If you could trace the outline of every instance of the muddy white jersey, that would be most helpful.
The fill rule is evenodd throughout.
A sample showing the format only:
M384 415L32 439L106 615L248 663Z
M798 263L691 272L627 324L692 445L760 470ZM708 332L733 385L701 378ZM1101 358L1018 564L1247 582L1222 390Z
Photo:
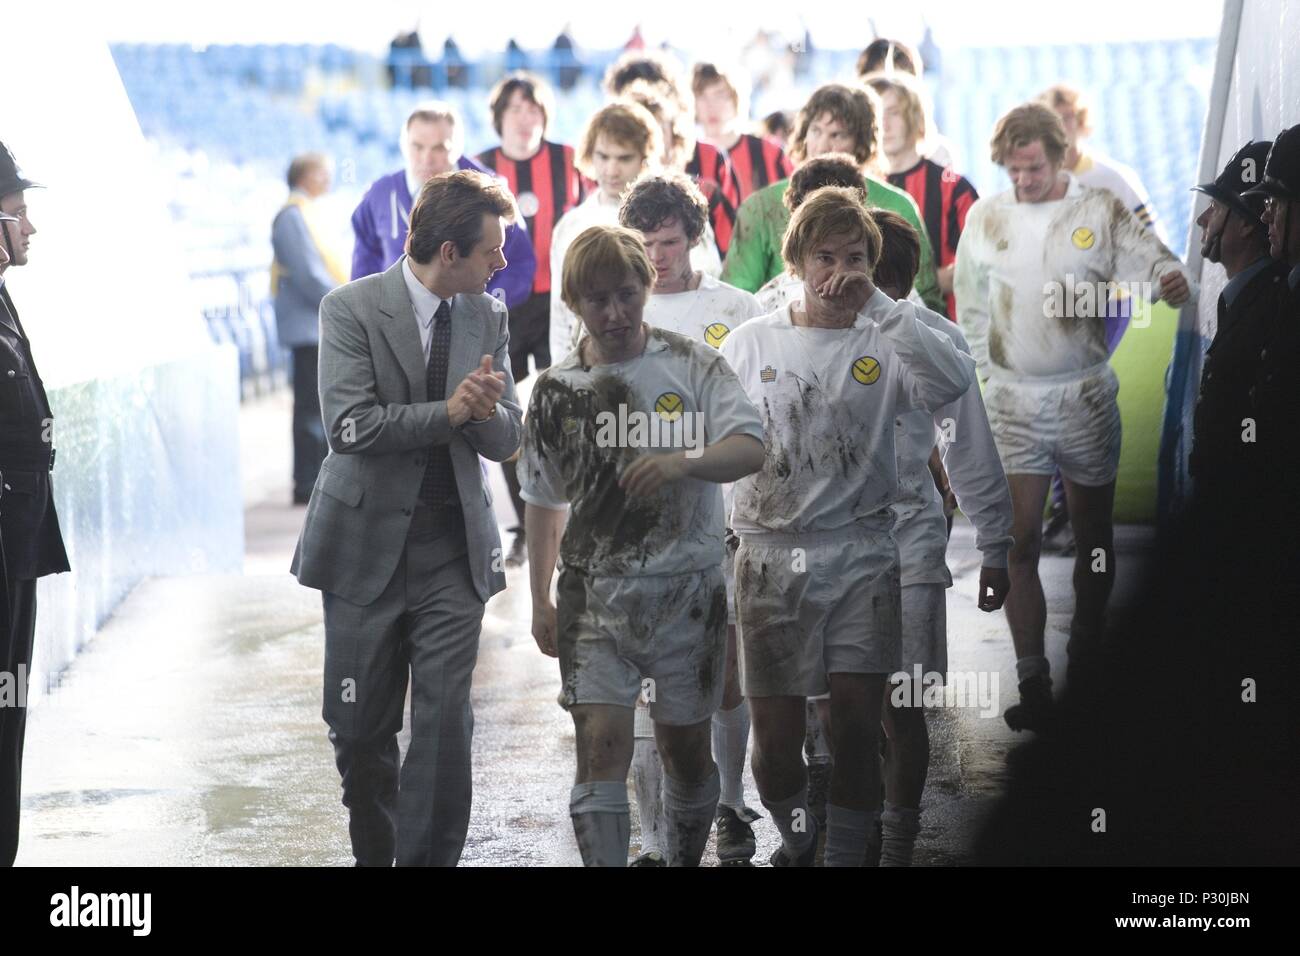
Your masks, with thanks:
M655 326L700 340L715 348L719 348L733 329L742 323L765 312L754 295L704 272L697 290L668 294L652 294L648 296L643 315L644 320ZM724 483L722 487L725 515L729 515L733 497L733 483Z
M896 449L900 499L892 506L896 517L894 536L900 551L901 584L953 584L946 562L947 526L941 499L927 464L936 443L960 508L974 526L983 566L1007 568L1013 516L1009 489L978 386L972 386L957 399L932 412L920 410L901 413L896 422ZM970 353L960 329L946 318L921 306L916 315L930 328L948 337L959 350Z
M728 337L721 350L763 418L766 456L762 470L735 482L732 527L741 532L811 532L837 529L856 523L888 530L894 521L890 506L898 497L894 431L899 412L910 409L933 410L959 397L973 381L974 363L946 338L925 327L911 302L895 302L878 289L848 329L828 329L794 326L790 306L745 323Z
M1071 175L1064 199L1039 203L1017 202L1013 189L975 201L970 210L958 247L954 286L959 321L983 377L996 373L1012 378L1047 378L1083 371L1107 361L1103 290L1100 306L1096 294L1112 281L1124 283L1129 291L1143 293L1142 283L1149 283L1152 301L1159 293L1159 278L1167 272L1182 271L1195 295L1195 284L1179 261L1118 197L1108 191L1086 187Z
M1109 190L1120 198L1148 228L1153 229L1162 243L1169 244L1162 224L1137 173L1131 168L1107 156L1094 152L1089 152L1081 155L1074 169L1070 171L1084 186Z
M581 322L563 301L561 293L564 262L568 249L580 234L588 228L597 225L618 226L619 203L607 201L601 192L597 191L559 219L552 233L550 256L550 274L552 278L550 329L549 341L552 361L557 362L573 349L581 334ZM707 275L721 276L722 266L711 227L706 224L705 234L690 251L691 267Z
M643 315L645 321L658 328L670 330L719 348L731 331L744 322L764 312L754 295L707 274L702 274L698 288L680 293L652 294L647 297Z
M723 558L723 508L720 484L689 477L663 486L653 495L629 499L617 483L627 467L644 454L675 449L701 449L734 434L748 434L761 442L764 432L757 412L719 352L701 342L648 325L644 353L625 362L584 367L577 349L540 374L533 389L524 426L523 452L517 470L523 499L541 507L570 510L559 553L564 564L597 575L665 575L718 567Z

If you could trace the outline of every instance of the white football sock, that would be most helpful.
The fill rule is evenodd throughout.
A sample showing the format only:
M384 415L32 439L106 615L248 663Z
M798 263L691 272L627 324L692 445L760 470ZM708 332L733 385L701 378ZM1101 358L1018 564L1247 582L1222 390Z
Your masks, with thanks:
M631 772L634 792L639 812L641 853L656 852L665 854L665 837L667 829L664 813L664 771L654 738L635 738Z
M663 792L670 866L698 866L713 826L720 789L719 774L715 764L706 780L696 783L685 783L665 774Z
M711 724L713 756L718 767L721 783L720 804L739 810L744 806L743 774L750 731L750 717L747 701L743 700L732 710L719 710L714 713Z
M886 801L881 815L882 831L882 842L880 862L881 867L893 866L910 867L916 838L920 829L920 809L896 806Z
M827 836L824 855L824 866L829 867L860 867L865 856L869 832L873 822L871 811L859 811L827 803Z
M815 838L815 825L807 806L807 783L796 794L784 800L772 801L760 797L781 834L786 853L793 859L803 855Z
M571 789L570 812L579 848L585 866L626 867L630 834L630 815L625 784L620 782L596 781L576 785Z

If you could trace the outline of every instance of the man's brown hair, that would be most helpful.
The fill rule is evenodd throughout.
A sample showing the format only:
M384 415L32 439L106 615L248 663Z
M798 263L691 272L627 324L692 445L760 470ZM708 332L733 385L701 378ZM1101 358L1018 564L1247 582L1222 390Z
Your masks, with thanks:
M619 210L619 220L621 225L644 234L663 228L673 220L682 224L689 245L694 245L704 233L709 213L708 202L693 181L683 173L672 171L646 174L639 178L624 197Z
M789 154L795 165L801 164L806 159L806 141L811 124L826 114L843 125L854 141L854 157L862 167L879 153L879 98L874 91L864 87L852 87L837 83L822 86L815 91L799 112L790 142Z
M513 94L517 91L521 93L525 99L538 107L543 115L543 132L547 128L551 117L555 111L554 97L549 87L541 78L524 71L516 71L502 78L493 89L489 97L489 104L493 119L493 127L499 138L502 134L503 118Z
M845 236L854 241L866 240L867 274L873 274L881 255L882 239L880 229L863 205L857 192L850 188L827 186L812 192L793 214L783 239L782 254L788 272L802 279L805 259L832 237Z
M590 178L595 178L592 160L597 139L602 135L639 153L644 161L657 160L662 153L662 132L654 117L639 102L619 101L605 106L592 115L580 137L575 163L579 171Z
M607 70L602 81L605 92L612 97L620 97L633 82L640 81L665 85L679 102L684 103L682 78L684 71L679 61L666 52L650 50L633 50L623 53Z
M427 100L415 105L408 114L403 130L409 130L410 125L417 120L428 122L436 122L445 121L458 130L461 126L456 111L449 103L439 100Z
M903 118L907 128L908 135L914 145L924 140L927 132L927 113L925 93L919 82L910 74L897 72L892 74L879 73L869 74L862 78L862 82L868 85L880 96L883 109L883 99L887 92L894 92L899 98Z
M582 232L574 241L565 254L561 284L561 296L564 303L576 314L581 315L578 307L583 294L592 289L600 279L620 278L629 274L638 280L647 289L651 288L656 280L656 274L639 233L621 226L592 226Z
M1092 132L1090 120L1090 102L1087 96L1077 88L1065 83L1057 83L1047 89L1037 97L1037 101L1047 105L1055 111L1064 106L1073 111L1080 136L1085 137Z
M921 248L918 234L914 227L900 215L892 211L879 208L874 208L867 211L881 232L882 239L881 254L873 276L874 282L878 287L899 291L899 297L906 297L913 287L920 266Z
M517 218L513 198L503 183L477 170L461 170L435 176L425 183L410 213L410 222L405 251L412 260L421 265L428 264L438 255L444 242L454 242L458 255L468 256L483 237L483 214L492 214L512 222Z
M870 73L883 72L901 72L919 76L923 71L923 64L920 55L913 47L900 41L883 38L876 38L859 55L856 66L857 76L863 77Z
M858 192L865 206L869 189L866 179L853 157L844 153L830 153L808 161L795 170L783 198L786 208L792 212L800 206L806 197L814 191L826 186L836 186L854 189Z
M1041 102L1031 102L1015 107L998 120L990 143L992 162L1003 166L1014 150L1025 147L1036 141L1042 141L1047 160L1054 164L1061 162L1068 147L1068 141L1062 122L1054 110Z
M666 126L671 130L671 140L668 144L665 165L672 167L684 167L694 146L690 115L685 111L667 86L639 80L628 85L624 90L622 98L641 105L652 115L661 130Z
M694 96L699 97L710 87L718 83L724 84L737 113L743 117L747 111L749 90L741 72L728 69L712 62L700 62L693 65L691 87Z
M310 171L316 168L329 168L329 159L321 152L308 152L294 157L288 168L286 176L287 185L293 190Z

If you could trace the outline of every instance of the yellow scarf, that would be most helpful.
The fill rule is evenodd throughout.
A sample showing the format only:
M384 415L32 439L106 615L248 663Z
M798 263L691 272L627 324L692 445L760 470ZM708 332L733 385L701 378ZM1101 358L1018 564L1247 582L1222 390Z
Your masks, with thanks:
M321 234L315 221L315 206L309 198L299 193L294 193L289 196L284 207L296 206L302 214L309 236L328 271L339 285L348 282L348 274L342 267L338 260L321 240ZM279 283L287 273L283 266L273 258L270 281L272 297L278 294Z

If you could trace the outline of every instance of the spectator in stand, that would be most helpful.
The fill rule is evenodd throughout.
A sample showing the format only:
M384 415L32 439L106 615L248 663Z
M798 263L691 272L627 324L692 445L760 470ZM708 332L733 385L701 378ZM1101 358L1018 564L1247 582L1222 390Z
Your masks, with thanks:
M571 26L567 23L555 40L552 47L552 67L558 87L565 92L570 91L577 85L582 73L581 67L577 65L571 33Z

